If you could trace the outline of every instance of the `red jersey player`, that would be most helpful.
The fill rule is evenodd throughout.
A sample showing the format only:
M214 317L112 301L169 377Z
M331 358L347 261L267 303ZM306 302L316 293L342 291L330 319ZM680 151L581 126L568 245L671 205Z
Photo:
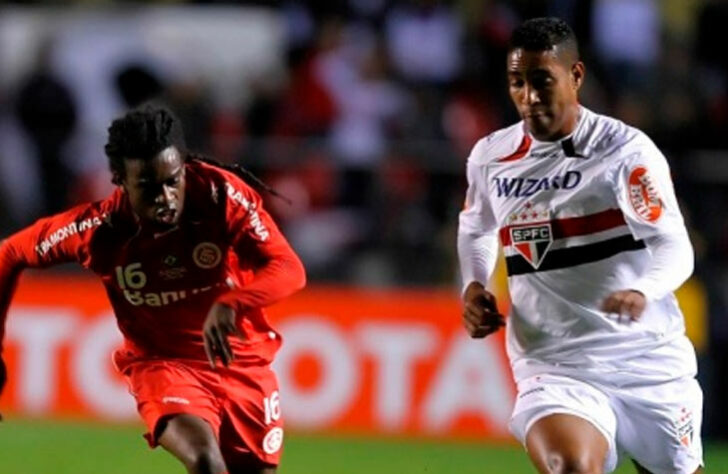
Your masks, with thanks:
M6 239L0 246L0 342L7 310L21 270L26 267L43 267L75 260L101 277L125 341L114 355L115 366L124 375L137 402L138 410L148 429L146 436L151 446L161 445L184 463L189 473L275 472L279 460L283 434L276 377L269 366L282 340L266 319L263 309L306 285L303 266L262 205L261 197L234 170L212 165L186 153L179 123L166 109L151 106L130 112L112 123L105 149L117 189L108 199L79 206L58 215L45 218ZM0 390L5 380L5 371L0 358Z

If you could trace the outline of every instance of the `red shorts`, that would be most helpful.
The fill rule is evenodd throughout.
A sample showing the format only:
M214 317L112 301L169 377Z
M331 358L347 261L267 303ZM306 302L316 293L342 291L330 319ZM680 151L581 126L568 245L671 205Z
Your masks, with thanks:
M201 417L210 424L217 437L225 462L231 465L249 462L251 454L266 464L278 465L282 448L283 428L276 376L269 366L233 366L226 368L219 366L213 371L206 362L171 360L133 362L124 372L131 390L137 402L137 408L148 429L146 437L152 447L158 445L154 436L157 423L164 417L176 414L191 414Z

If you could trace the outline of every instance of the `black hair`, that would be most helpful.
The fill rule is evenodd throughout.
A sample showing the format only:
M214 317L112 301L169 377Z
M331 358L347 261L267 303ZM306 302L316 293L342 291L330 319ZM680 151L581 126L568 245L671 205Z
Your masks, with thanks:
M185 144L183 132L179 120L167 108L151 105L146 105L130 111L121 117L114 120L108 130L108 140L105 146L105 152L109 160L109 165L113 175L113 184L119 184L119 180L123 179L125 172L124 160L131 158L147 161L152 159L162 151L171 146L175 146L185 157Z
M512 33L508 49L510 51L517 49L523 49L527 51L545 51L557 49L561 52L568 52L574 61L579 59L578 43L575 35L572 29L564 20L554 17L540 17L527 20L517 27Z
M108 158L114 184L120 184L120 180L124 177L125 169L124 160L131 158L147 161L152 159L165 149L172 146L179 150L183 161L190 159L206 163L232 172L240 177L248 184L260 191L264 191L282 199L290 204L290 200L279 193L261 180L251 172L240 165L234 164L227 165L205 156L187 151L180 121L170 110L161 106L147 104L136 109L131 110L123 116L113 121L108 130L108 141L105 146L105 152Z

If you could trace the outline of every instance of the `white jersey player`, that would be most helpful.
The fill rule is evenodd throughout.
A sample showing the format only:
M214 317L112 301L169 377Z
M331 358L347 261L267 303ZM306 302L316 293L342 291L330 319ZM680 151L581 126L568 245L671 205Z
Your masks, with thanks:
M572 30L562 21L551 17L527 21L514 32L508 58L509 90L523 121L478 141L468 160L466 206L460 216L458 247L464 284L465 324L472 337L484 337L504 324L491 295L484 289L493 270L500 245L505 253L512 307L507 324L507 349L519 390L510 427L541 472L611 472L622 455L633 459L640 473L699 473L703 463L700 433L703 395L694 377L697 371L694 349L685 335L684 320L673 293L693 272L693 254L663 155L644 133L617 120L590 111L577 103L577 92L585 75Z

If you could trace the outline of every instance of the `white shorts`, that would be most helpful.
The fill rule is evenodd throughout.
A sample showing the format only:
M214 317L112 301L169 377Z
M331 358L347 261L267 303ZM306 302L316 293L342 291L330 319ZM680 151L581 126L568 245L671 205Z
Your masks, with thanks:
M509 428L517 439L525 446L526 435L533 424L543 417L558 413L572 414L590 422L604 435L610 445L604 468L605 472L612 472L624 457L631 458L653 474L691 474L703 463L700 433L702 418L703 394L697 382L693 377L682 378L662 384L620 388L584 381L561 375L542 374L525 379L518 384L518 394Z

